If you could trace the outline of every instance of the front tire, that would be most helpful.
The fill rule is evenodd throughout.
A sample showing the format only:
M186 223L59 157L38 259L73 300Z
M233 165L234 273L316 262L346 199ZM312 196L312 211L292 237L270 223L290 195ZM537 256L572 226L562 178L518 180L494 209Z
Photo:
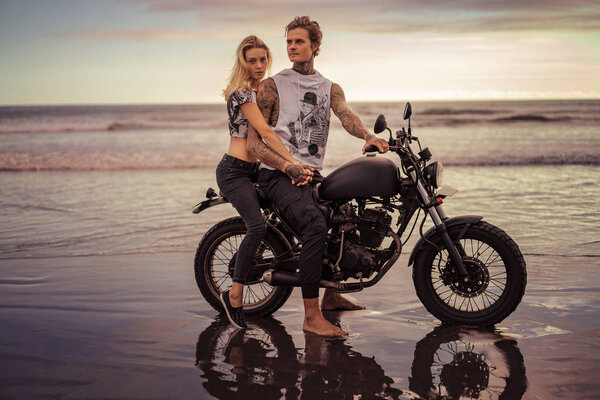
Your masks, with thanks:
M220 299L220 294L231 287L237 249L246 232L246 227L241 217L233 217L222 221L215 225L204 235L197 248L194 264L196 282L203 296L211 306L219 312L224 312ZM260 244L255 256L254 275L244 288L243 305L245 314L266 316L273 313L283 305L290 295L293 288L289 287L273 287L262 280L262 274L273 259L287 251L288 247L277 235L268 229L266 237Z
M413 272L413 279L417 295L428 311L441 321L452 324L485 326L499 323L514 311L524 295L526 283L526 268L524 259L517 245L503 230L483 221L469 227L459 241L465 251L463 258L470 279L468 283L462 281L449 259L448 252L438 234L430 240L439 248L427 243L416 257ZM448 232L453 241L463 232L464 225L449 227Z

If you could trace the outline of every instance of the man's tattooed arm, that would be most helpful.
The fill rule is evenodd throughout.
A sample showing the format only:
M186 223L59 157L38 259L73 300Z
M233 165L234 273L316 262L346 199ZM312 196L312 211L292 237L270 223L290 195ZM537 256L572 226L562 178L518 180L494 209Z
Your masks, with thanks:
M273 127L276 126L279 117L280 105L277 87L273 79L269 78L260 83L257 93L257 104L268 124Z
M387 152L389 148L389 144L383 139L377 138L374 134L370 133L360 119L351 109L346 102L345 95L341 87L337 84L333 82L331 89L331 107L336 116L339 118L345 130L352 135L358 138L364 139L366 142L363 148L363 153L367 146L372 144L378 147L381 152Z
M247 143L248 150L257 156L260 161L287 174L291 178L294 183L298 183L307 182L312 172L304 169L298 164L293 164L287 161L265 144L256 130L250 123L249 125ZM272 79L267 79L260 84L257 94L257 104L266 121L272 126L276 125L279 115L279 99L276 85Z
M286 163L284 159L266 145L254 127L249 123L248 130L247 147L249 151L256 155L259 160L273 168L283 171ZM257 93L257 104L266 121L269 125L273 126L277 123L272 123L273 119L273 112L277 103L277 110L279 101L276 85L272 79L267 79L260 84Z
M260 161L270 166L283 172L289 176L294 184L302 185L311 181L313 174L311 170L304 168L299 164L293 164L282 158L279 154L275 152L264 143L257 132L252 125L249 125L247 143L248 150L257 156Z
M257 157L262 162L274 168L284 172L286 164L290 164L274 151L273 151L263 142L255 128L249 125L248 130L247 145L247 149Z

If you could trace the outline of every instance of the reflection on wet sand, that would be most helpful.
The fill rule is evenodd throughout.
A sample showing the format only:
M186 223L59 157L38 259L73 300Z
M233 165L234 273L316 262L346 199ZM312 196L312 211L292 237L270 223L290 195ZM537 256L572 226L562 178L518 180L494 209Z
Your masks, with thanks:
M524 361L516 340L500 335L492 330L472 329L440 326L436 328L416 344L409 386L410 390L428 399L521 399L526 391L527 384Z
M293 399L353 399L357 398L410 399L521 399L527 387L524 363L516 341L491 330L470 329L453 327L437 327L416 344L408 389L393 388L394 381L372 357L367 357L354 350L346 338L325 338L305 332L305 346L303 351L297 349L292 338L280 322L273 318L253 319L245 331L232 329L227 320L218 318L199 336L196 349L196 365L205 381L202 385L215 398L274 399L284 398Z

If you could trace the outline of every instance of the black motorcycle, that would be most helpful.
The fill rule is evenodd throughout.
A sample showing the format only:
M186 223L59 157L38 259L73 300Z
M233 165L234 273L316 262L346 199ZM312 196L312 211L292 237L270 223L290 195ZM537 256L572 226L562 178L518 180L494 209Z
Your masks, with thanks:
M526 265L518 246L503 230L484 221L482 216L463 216L448 218L442 206L443 200L457 192L453 189L441 187L442 165L439 161L430 162L432 155L428 148L422 148L418 138L412 135L410 126L411 106L408 102L403 115L409 126L397 131L394 138L382 114L376 119L374 133L389 132L389 149L400 157L399 165L387 158L375 156L376 146L368 146L367 155L351 161L335 170L314 187L314 196L329 226L322 266L321 287L332 288L342 293L360 291L378 283L399 258L403 246L413 232L423 212L419 230L421 237L412 250L408 264L413 266L413 279L417 295L428 311L443 322L470 325L490 325L500 322L514 311L524 295L526 283ZM298 260L302 244L299 233L264 196L257 185L258 198L265 215L267 234L256 253L252 280L247 284L244 295L244 311L251 315L268 315L279 309L289 297L293 288L300 285ZM217 311L222 309L218 296L231 285L237 250L246 230L242 218L235 217L218 222L204 236L198 246L195 259L195 278L202 295ZM198 213L210 207L228 202L209 187L206 200L195 206L193 212ZM423 234L423 227L428 214L435 226ZM405 240L400 239L413 219L412 227ZM420 150L416 155L410 146L415 141ZM392 229L392 215L397 215L396 230Z

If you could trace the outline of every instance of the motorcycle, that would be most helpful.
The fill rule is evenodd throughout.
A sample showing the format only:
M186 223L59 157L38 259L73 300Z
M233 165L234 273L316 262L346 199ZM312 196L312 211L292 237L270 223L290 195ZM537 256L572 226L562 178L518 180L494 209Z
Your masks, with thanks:
M365 148L367 155L353 160L338 168L313 187L314 197L329 226L322 265L320 286L334 289L341 293L361 291L378 283L396 262L423 213L419 229L420 236L408 259L417 296L429 312L444 323L483 326L499 323L514 311L524 295L527 277L525 261L517 244L503 230L484 221L482 216L470 215L448 218L441 204L457 190L441 186L443 165L438 161L431 162L432 155L428 147L422 148L418 137L412 135L410 123L413 108L407 103L404 112L404 120L408 120L408 129L402 128L393 135L383 115L379 115L374 126L374 133L389 132L389 149L400 157L399 165L386 157L376 157L377 148L373 145ZM265 197L257 185L257 193L266 221L267 233L255 256L251 281L246 286L243 300L245 313L249 315L270 315L284 305L294 287L301 286L298 261L302 243L299 233ZM196 282L204 298L217 310L223 310L218 296L231 285L238 245L247 230L240 216L221 221L208 230L198 245L194 262ZM206 200L194 206L193 213L229 202L209 187ZM423 234L423 226L428 216L434 224ZM401 238L413 219L412 227L403 242ZM392 215L397 215L396 229L392 229ZM411 146L416 142L420 150L415 154Z

